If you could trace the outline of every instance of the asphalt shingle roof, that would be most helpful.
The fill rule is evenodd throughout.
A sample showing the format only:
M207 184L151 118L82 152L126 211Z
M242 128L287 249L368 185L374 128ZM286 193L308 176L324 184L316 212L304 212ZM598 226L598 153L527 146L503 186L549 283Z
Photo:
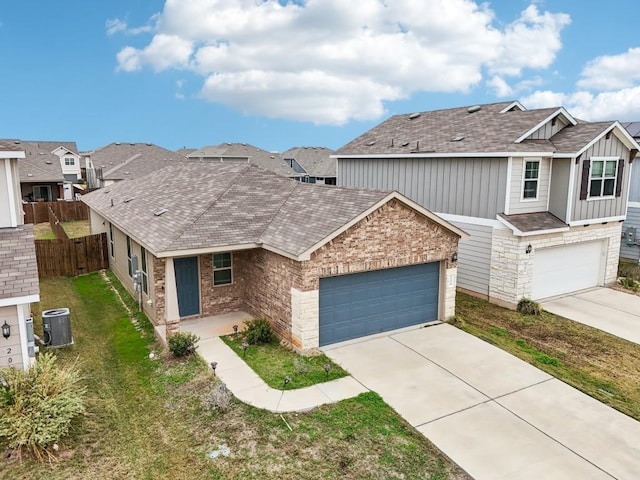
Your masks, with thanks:
M286 159L293 158L302 166L309 175L317 177L336 177L336 166L337 160L331 157L336 151L325 147L293 147L283 153L282 157Z
M22 225L17 228L0 229L0 273L0 299L13 298L39 294L39 283L34 241L33 225Z
M569 125L547 140L525 140L516 144L518 139L562 107L558 107L528 110L512 109L508 111L502 111L514 102L503 102L491 104L481 105L479 110L470 113L469 107L464 107L393 116L336 151L338 155L385 155L419 153L435 153L459 154L515 152L554 152L573 153L578 151L613 122L589 123L580 122L576 125Z
M103 168L103 177L107 180L120 180L142 176L178 162L185 162L185 157L179 153L168 150L153 144L145 143L112 143L93 151L90 155L94 168Z
M302 175L297 173L284 161L282 154L267 151L249 144L241 143L223 143L215 146L207 146L194 151L187 155L190 158L215 158L221 163L232 161L239 162L243 162L257 166L261 168L286 177L298 177Z
M36 141L12 140L2 140L6 144L13 144L20 150L25 151L25 158L20 160L18 164L20 183L57 182L63 182L64 178L59 157L51 152L62 146L77 154L77 147L74 142Z
M301 254L389 195L389 191L348 189L329 186L305 184L244 163L215 163L205 161L186 163L180 166L171 166L142 178L123 181L83 196L82 200L101 215L157 253L181 250L234 246L245 244L266 244L293 255ZM155 217L154 212L162 208L167 212Z
M525 233L529 232L567 228L568 228L568 225L552 214L548 212L537 212L533 213L529 213L508 215L497 214L520 231Z

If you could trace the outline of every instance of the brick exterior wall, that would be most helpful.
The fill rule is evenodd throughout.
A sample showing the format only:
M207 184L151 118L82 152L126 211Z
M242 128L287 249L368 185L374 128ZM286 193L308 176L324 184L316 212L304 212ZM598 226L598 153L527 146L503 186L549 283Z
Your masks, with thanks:
M535 254L537 249L605 239L606 247L603 286L615 285L617 279L618 259L621 237L621 230L622 226L619 222L610 224L573 227L567 232L545 235L539 235L527 237L515 237L509 229L494 229L492 243L492 252L490 286L490 301L509 308L515 308L519 300L524 297L530 298L532 294ZM532 253L526 255L525 250L528 244L532 245Z
M199 255L200 275L201 306L202 316L209 316L222 314L241 310L243 309L244 285L244 281L246 274L246 260L247 254L243 251L239 251L232 254L232 284L221 286L213 286L213 254Z
M165 306L165 259L156 257L148 253L148 260L150 263L153 274L153 285L148 286L154 289L154 304L152 308L155 312L151 319L155 325L160 325L166 323Z

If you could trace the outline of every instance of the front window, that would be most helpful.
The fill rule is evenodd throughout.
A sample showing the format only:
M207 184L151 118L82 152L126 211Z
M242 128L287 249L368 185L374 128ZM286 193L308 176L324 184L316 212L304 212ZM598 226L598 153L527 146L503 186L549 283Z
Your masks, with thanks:
M132 248L131 241L130 237L126 236L127 250L128 270L129 277L133 277L133 273L132 258Z
M614 196L617 172L618 160L614 159L615 160L596 160L592 161L590 176L590 180L589 197L609 197Z
M147 260L146 249L143 247L141 247L141 262L142 288L144 293L148 295L148 281Z
M213 254L213 282L214 286L223 285L227 285L232 283L232 254L230 253Z
M75 159L72 157L65 157L64 162L65 160L65 166L74 166L75 164Z
M51 194L51 188L47 184L42 186L33 186L33 195L35 200L42 200L49 203L52 199Z
M523 193L523 199L537 199L538 193L538 186L540 165L540 161L526 161L525 164L524 176Z

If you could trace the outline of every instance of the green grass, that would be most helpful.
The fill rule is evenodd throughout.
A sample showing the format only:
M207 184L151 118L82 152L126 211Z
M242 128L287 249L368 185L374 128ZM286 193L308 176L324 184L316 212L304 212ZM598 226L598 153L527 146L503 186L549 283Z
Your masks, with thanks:
M640 371L640 346L593 328L547 312L539 316L521 314L464 294L458 294L456 300L456 319L452 322L456 326L524 360L601 401L640 421L640 383L637 376Z
M243 341L240 333L237 338L233 335L222 337L223 341L233 349L270 387L283 390L295 389L341 378L349 374L339 366L332 362L326 355L304 356L283 347L276 341L268 344L250 345L244 353L241 346ZM323 368L327 363L330 367L328 375ZM286 376L290 377L290 382L285 386L284 381Z
M72 434L62 442L58 461L51 464L38 464L28 457L20 459L3 457L0 461L0 478L9 480L46 479L56 480L97 479L335 479L466 479L470 478L372 392L334 405L325 405L307 413L273 414L233 400L227 412L204 409L202 400L218 381L197 354L180 360L165 353L150 361L148 353L160 350L148 326L137 330L130 317L99 272L75 278L41 279L41 302L32 306L37 321L36 331L41 333L40 310L65 306L71 309L74 346L56 350L60 363L78 361L88 388L87 414L74 424ZM230 448L231 456L210 460L206 454L224 443ZM128 305L136 304L119 285ZM138 314L138 323L143 324L148 320Z
M61 224L66 233L69 238L76 238L90 235L90 231L89 222L85 220L81 221L76 221L62 222ZM41 240L48 239L54 239L56 238L48 222L34 224L34 231L35 239Z

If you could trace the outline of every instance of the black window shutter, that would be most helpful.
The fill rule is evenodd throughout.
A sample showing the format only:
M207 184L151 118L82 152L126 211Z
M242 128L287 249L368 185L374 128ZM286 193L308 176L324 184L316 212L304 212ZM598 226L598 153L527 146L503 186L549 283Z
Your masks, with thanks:
M582 176L580 194L580 200L585 200L587 199L589 179L590 164L590 160L584 160L582 168Z
M618 165L616 183L615 197L620 197L622 192L623 183L624 159L620 158L618 161Z

